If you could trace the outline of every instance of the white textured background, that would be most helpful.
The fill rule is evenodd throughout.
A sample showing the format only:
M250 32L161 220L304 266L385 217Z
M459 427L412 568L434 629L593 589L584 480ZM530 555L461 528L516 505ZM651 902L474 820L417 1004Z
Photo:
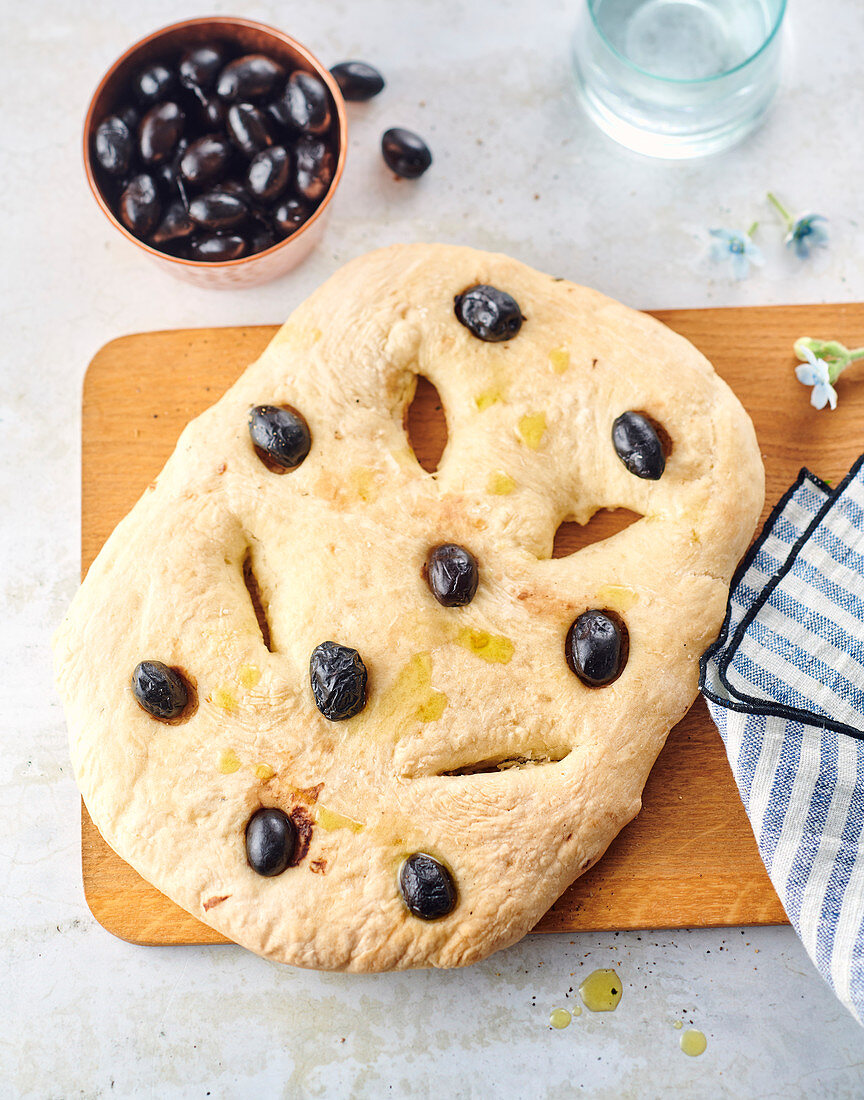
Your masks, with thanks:
M469 971L364 977L314 974L280 968L235 948L145 949L117 941L94 922L83 901L79 863L78 799L67 761L63 718L52 688L48 639L77 585L79 565L80 391L87 362L103 343L127 332L180 326L276 322L343 261L388 241L437 239L505 250L543 270L585 282L641 308L855 299L864 296L861 227L864 7L859 0L792 0L785 87L765 126L739 150L694 164L650 162L620 149L591 128L572 100L566 43L577 1L473 0L334 0L238 3L158 0L73 5L55 0L3 0L0 45L0 313L0 724L0 1097L520 1096L859 1097L864 1094L864 1035L824 986L789 928L535 937ZM389 80L385 93L368 105L353 105L347 170L323 247L299 272L257 291L203 292L172 283L112 231L88 194L79 161L80 128L88 99L104 68L135 38L176 19L205 12L240 14L281 25L329 63L356 56L378 64ZM813 207L831 217L832 252L805 268L780 255L779 232L763 199L767 188L777 188L793 207ZM750 281L734 285L704 260L705 229L718 224L747 225L758 217L769 263ZM547 1029L548 1015L588 971L604 964L619 969L625 997L614 1015L583 1015L561 1033ZM435 155L434 167L417 184L392 182L378 160L377 135L396 123L426 134ZM703 1057L689 1060L678 1049L677 1017L704 1030L710 1043Z

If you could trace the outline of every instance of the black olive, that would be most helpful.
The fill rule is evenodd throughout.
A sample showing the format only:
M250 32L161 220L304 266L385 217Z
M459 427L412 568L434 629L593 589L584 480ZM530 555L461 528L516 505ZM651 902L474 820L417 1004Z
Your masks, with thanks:
M292 73L286 84L282 97L287 125L303 133L321 134L329 128L331 121L330 103L327 89L323 82L313 74L299 70Z
M176 81L172 72L164 64L156 63L139 72L133 81L133 91L140 104L144 107L148 107L160 101L167 99L176 87Z
M423 920L434 920L446 916L457 906L457 890L450 872L436 859L426 853L418 852L409 856L402 865L399 874L399 889L406 906L413 915Z
M249 252L253 254L261 252L273 246L277 241L276 235L271 227L265 224L261 224L260 227L254 230L249 240Z
M434 547L429 553L424 568L424 574L431 591L437 601L445 607L464 606L471 602L477 590L479 575L477 562L473 555L465 548L456 544L443 544Z
M390 128L382 136L381 143L382 155L388 167L398 176L411 179L420 177L432 164L432 154L423 139L409 130L401 128Z
M218 181L226 172L234 151L228 141L218 135L210 134L197 139L190 144L181 158L179 166L184 179L194 185L201 186Z
M228 110L226 118L226 127L229 138L244 153L250 157L273 143L263 112L250 103L233 104Z
M619 616L613 611L592 609L581 614L573 623L568 632L565 645L565 655L569 667L583 683L593 687L605 686L619 677L626 663L629 652L629 637L626 626Z
M168 201L173 200L177 194L177 173L173 163L167 162L153 167L150 174L161 190L162 196Z
M311 206L302 200L292 197L281 202L272 212L274 227L281 238L289 236L302 226L310 218L312 211Z
M301 196L314 202L320 199L326 192L332 180L334 167L333 155L324 142L313 136L304 134L297 142L294 151L294 186Z
M150 238L151 243L159 245L186 238L192 234L195 229L195 225L189 216L185 207L180 200L175 200L168 207Z
M253 408L250 412L248 424L250 436L259 458L274 472L293 470L305 460L311 448L311 434L305 418L295 409L289 406L279 406L262 405Z
M221 192L230 194L236 197L245 204L250 209L252 205L252 197L243 183L235 179L228 179L219 184L218 189Z
M310 677L312 690L318 710L330 721L348 720L364 708L366 701L367 670L357 651L327 640L314 649L310 661Z
M213 131L225 129L227 111L223 101L211 96L198 105L203 127Z
M133 105L128 105L116 111L116 115L125 123L131 134L136 133L140 120L140 113Z
M285 130L293 134L294 130L291 124L284 98L280 96L275 99L264 107L265 113L269 121L269 125L272 127L275 122L275 131Z
M135 236L146 237L152 231L160 218L161 206L156 185L152 177L146 174L140 174L133 177L126 186L120 197L118 213L121 221Z
M247 54L227 64L218 77L217 92L220 97L232 101L259 99L268 96L278 81L285 78L285 70L279 63L264 55L258 54Z
M456 318L477 337L485 342L499 342L509 340L517 335L524 320L517 302L506 292L487 284L476 284L454 298Z
M478 282L477 286L471 286L453 299L458 320L480 340L490 343L499 343L503 340L511 340L522 327L522 323L525 319L515 299L499 288Z
M179 194L186 205L185 191L179 167L182 159L189 145L189 141L185 137L181 137L177 144L174 154L170 161L160 163L153 169L151 173L163 189L164 194L172 201Z
M273 877L282 873L289 865L294 855L296 847L296 829L288 815L278 808L261 808L252 815L247 824L245 835L245 844L248 863L257 874L267 877Z
M349 101L366 101L378 94L385 87L385 81L376 68L362 61L346 61L333 66L330 71L337 83L345 99Z
M94 139L94 150L96 159L102 168L111 175L123 176L128 170L133 149L133 139L127 124L117 115L112 115L104 119L97 128Z
M630 472L643 479L659 480L664 472L666 459L661 439L649 419L637 412L629 411L620 415L613 423L612 434L613 445L618 456Z
M285 189L288 183L290 172L290 158L285 148L281 146L273 146L256 154L249 164L246 176L248 188L252 195L259 200L266 203L274 201Z
M153 106L145 115L140 124L138 134L140 155L145 164L151 165L163 162L172 156L181 137L185 121L184 113L176 103L170 101Z
M217 77L224 64L224 56L222 52L217 46L207 44L191 48L184 53L179 64L179 76L181 84L187 87L194 87L204 90L211 88L215 83Z
M189 701L189 691L183 676L176 670L158 661L143 661L137 665L132 674L131 684L136 700L145 711L158 718L168 720L176 718L182 714Z
M244 238L237 234L211 234L198 237L193 237L189 242L186 252L188 258L196 261L219 262L231 261L242 257L247 252L247 244Z
M234 228L246 219L248 212L246 204L237 196L225 190L214 189L192 199L189 205L189 214L197 224L207 229L216 230Z

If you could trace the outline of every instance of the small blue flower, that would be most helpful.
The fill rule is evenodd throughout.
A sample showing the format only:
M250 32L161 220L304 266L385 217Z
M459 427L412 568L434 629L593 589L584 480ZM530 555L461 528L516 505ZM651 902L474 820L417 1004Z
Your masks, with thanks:
M813 249L828 246L828 233L825 227L828 219L815 213L806 213L793 217L776 195L769 192L766 197L783 219L787 232L784 242L788 248L794 248L796 254L801 261L809 258Z
M786 247L794 249L797 256L802 260L809 258L813 248L827 247L828 241L828 233L824 225L815 223L827 223L827 217L812 213L807 213L795 218L785 238Z
M810 400L812 406L818 409L823 409L827 403L832 410L836 409L837 403L837 393L830 381L828 364L822 359L817 357L810 348L803 346L797 352L807 360L796 367L796 377L802 384L813 387Z
M731 260L732 272L736 279L745 279L749 273L750 263L759 266L765 263L761 252L752 241L750 233L726 229L712 229L709 234L716 239L711 245L711 258L718 262Z

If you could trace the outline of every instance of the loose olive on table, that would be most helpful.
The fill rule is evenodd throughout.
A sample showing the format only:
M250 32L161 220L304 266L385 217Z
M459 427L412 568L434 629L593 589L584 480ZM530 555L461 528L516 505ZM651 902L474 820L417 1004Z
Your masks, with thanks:
M102 193L121 223L136 237L167 254L204 262L222 262L262 252L296 232L311 218L329 190L335 171L337 148L336 108L326 84L316 74L294 69L262 53L242 53L230 43L215 39L154 60L132 74L123 94L92 132L92 165Z
M385 85L384 79L378 70L363 61L346 61L333 66L330 71L339 86L344 98L349 101L367 101L382 91Z
M432 162L432 154L425 142L419 135L405 128L389 128L383 135L381 141L382 154L386 164L397 176L410 179L418 178L428 169Z

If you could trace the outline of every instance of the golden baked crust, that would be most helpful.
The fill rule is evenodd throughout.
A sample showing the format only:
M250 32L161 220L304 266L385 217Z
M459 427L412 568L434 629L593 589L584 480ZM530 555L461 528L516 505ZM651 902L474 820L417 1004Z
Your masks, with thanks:
M698 657L720 627L731 573L750 538L763 501L763 471L752 423L700 352L664 326L593 291L544 275L504 256L444 245L409 245L376 251L345 266L298 308L267 349L217 404L187 426L158 480L117 528L93 565L56 638L57 679L67 712L74 769L90 814L108 843L143 876L197 917L253 951L303 967L360 970L467 965L519 939L637 812L645 780L664 739L697 695ZM631 652L621 677L605 688L588 688L567 668L563 642L576 615L594 607L617 610L627 623ZM330 722L316 708L309 684L309 654L328 638L358 650L369 672L368 705L348 721ZM295 471L279 476L258 459L247 431L249 409L260 404L293 405L308 419L312 452ZM247 863L243 831L261 805L285 808L300 828L302 859L276 878L260 877ZM407 853L429 852L450 868L459 893L455 910L437 921L419 921L402 904L397 875ZM156 721L134 700L129 677L141 659L183 668L197 688L197 710L177 725ZM611 446L611 422L625 410L643 411L664 426L674 445L660 481L630 474ZM453 296L476 283L492 284L513 295L526 319L514 340L485 344L456 320ZM419 373L435 383L446 411L450 438L436 475L427 474L414 459L402 423ZM428 548L444 541L467 546L481 566L478 593L466 607L440 607L420 575ZM550 559L554 533L565 518L585 522L601 507L632 509L645 519L565 559ZM267 650L244 579L247 558L257 579L272 638ZM494 770L452 775L477 764Z

